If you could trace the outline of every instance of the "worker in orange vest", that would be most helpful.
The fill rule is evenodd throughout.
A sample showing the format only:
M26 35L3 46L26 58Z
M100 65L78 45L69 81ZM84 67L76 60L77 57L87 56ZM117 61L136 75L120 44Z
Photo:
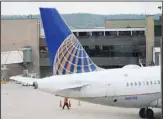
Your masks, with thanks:
M69 110L68 99L68 98L65 98L64 101L63 110L66 105Z

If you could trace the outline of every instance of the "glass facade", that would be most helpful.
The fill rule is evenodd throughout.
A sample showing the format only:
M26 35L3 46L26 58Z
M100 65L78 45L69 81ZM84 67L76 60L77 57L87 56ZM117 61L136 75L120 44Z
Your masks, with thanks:
M135 46L121 45L108 45L100 46L94 45L96 46L83 46L83 47L89 55L89 56L94 57L138 57L145 58L145 45L142 49L138 49L140 48Z
M74 32L74 35L77 37L88 54L97 65L104 68L117 68L122 67L127 64L139 64L139 59L145 60L146 49L145 38L145 31L141 30L135 31L137 30L132 30L134 31L106 31L78 32ZM40 40L40 56L41 62L40 66L51 66L49 65L51 64L46 62L50 60L43 60L49 58L48 51L48 49L46 45L45 40L46 39L42 38Z

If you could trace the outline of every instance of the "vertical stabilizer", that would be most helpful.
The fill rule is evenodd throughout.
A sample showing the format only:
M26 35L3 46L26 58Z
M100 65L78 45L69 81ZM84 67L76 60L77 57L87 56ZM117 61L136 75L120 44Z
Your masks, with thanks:
M79 73L96 71L100 69L91 59L87 54L86 52L78 40L75 36L70 30L68 26L55 8L40 8L40 12L44 30L45 34L45 37L48 48L51 63L53 70L54 75L59 75L75 73Z

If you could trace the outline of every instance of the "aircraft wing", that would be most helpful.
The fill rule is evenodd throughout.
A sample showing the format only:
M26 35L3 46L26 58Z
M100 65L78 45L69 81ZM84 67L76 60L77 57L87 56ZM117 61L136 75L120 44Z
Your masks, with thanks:
M16 75L18 76L11 76L9 79L13 80L20 83L24 85L33 85L33 82L39 79L36 78L24 77L20 75Z

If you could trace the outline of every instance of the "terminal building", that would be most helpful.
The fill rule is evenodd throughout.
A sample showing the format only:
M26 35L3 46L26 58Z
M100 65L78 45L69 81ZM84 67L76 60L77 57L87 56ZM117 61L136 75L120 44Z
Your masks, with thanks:
M161 25L160 21L155 21L152 16L147 16L147 19L135 20L136 19L130 20L113 20L105 19L103 28L79 29L72 29L72 31L77 38L78 38L81 43L83 47L94 62L99 66L105 68L119 68L124 66L128 64L135 64L139 65L141 62L145 67L152 64L159 65L160 59L160 55L158 54L160 45L161 33ZM12 51L17 51L20 55L19 59L15 59L16 58L10 56L10 60L5 60L5 55L3 55L3 64L8 67L8 76L22 74L24 69L28 69L28 72L37 74L38 77L43 77L47 76L52 75L52 69L50 65L49 57L44 34L43 29L40 24L40 20L38 19L11 20L1 20L2 27L1 36L2 45L1 50L1 57L6 51L8 54L12 54ZM15 63L14 59L19 61ZM158 51L155 53L153 52Z

